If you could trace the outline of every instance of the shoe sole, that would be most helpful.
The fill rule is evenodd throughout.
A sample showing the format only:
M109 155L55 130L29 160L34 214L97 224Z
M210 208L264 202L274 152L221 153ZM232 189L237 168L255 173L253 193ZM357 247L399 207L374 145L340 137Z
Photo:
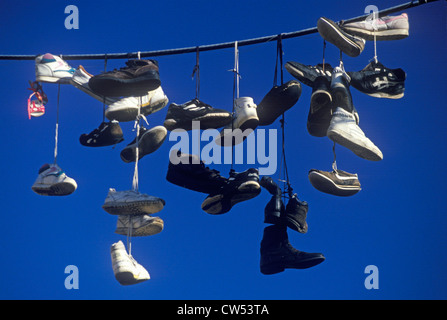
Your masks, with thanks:
M155 200L151 201L147 200L148 201L141 201L130 203L108 203L103 205L102 208L108 213L114 215L127 215L152 214L156 213L160 211L164 208L164 203L160 200Z
M163 220L159 219L160 220L156 219L158 220L153 221L147 225L136 229L133 229L131 234L133 237L137 237L150 236L160 233L163 229L164 228L164 224ZM128 236L128 230L127 226L122 228L117 228L115 231L116 235L117 234Z
M200 121L200 129L202 130L211 129L215 129L220 128L227 125L232 121L232 117L231 113L226 114L224 113L211 113L191 120L187 122L179 122L174 119L165 119L164 124L168 131L172 131L176 129L182 129L188 131L192 130L192 121Z
M409 30L405 29L389 29L391 30L375 31L377 41L398 40L403 39L409 36ZM348 33L358 36L368 41L374 41L374 31L365 30L356 28L345 27L341 28Z
M278 263L273 263L266 265L262 265L260 268L261 273L267 275L275 274L278 273L283 272L286 268L289 269L289 267L284 265L285 264L280 262ZM306 269L317 265L323 262L326 259L322 256L318 257L314 257L304 260L298 265L293 267L293 269Z
M327 41L333 44L346 54L351 57L357 57L364 50L359 47L356 43L348 38L344 35L342 30L336 25L330 21L323 18L320 18L317 23L317 28L320 34Z
M128 271L124 271L126 272L119 272L115 274L115 277L118 282L122 285L131 285L140 283L145 281L149 279L137 279L135 278L133 273Z
M308 176L309 180L313 187L322 192L338 196L351 196L359 192L361 188L357 186L353 186L351 187L338 185L332 180L326 176L315 171L311 171Z
M32 187L32 190L36 193L40 195L51 196L63 196L68 195L74 192L77 188L77 186L70 183L64 182L60 182L62 183L57 183L50 186L43 184L37 184Z
M69 77L61 78L46 76L37 76L36 78L36 82L40 82L55 83L67 84L71 84L71 78Z
M167 136L167 129L163 126L157 126L145 132L139 139L138 146L139 150L138 151L139 155L138 157L139 161L143 156L153 153L162 145L165 140ZM127 163L134 162L136 161L136 144L132 144L131 146L128 146L121 151L120 155L122 160Z

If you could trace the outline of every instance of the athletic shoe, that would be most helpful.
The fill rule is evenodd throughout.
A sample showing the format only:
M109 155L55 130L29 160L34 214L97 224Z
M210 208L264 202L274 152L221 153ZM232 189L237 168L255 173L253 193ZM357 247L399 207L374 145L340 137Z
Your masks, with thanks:
M122 160L127 163L134 162L136 161L136 150L138 146L138 159L140 159L146 155L154 152L162 145L165 140L167 135L167 129L163 126L157 126L150 129L146 129L145 127L140 127L139 135L137 144L137 137L121 151L120 155Z
M351 78L351 85L358 90L368 95L379 98L399 99L404 96L406 73L401 69L387 69L382 63L372 60L363 70L356 72L348 72L348 74Z
M230 176L224 186L215 194L211 194L202 202L201 209L210 214L222 214L228 212L237 203L251 199L257 196L262 191L259 182L259 174L257 169L252 168L238 174L233 170L230 171Z
M164 222L161 218L147 215L138 215L134 216L128 215L119 215L117 220L117 224L116 228L115 233L126 236L128 235L137 237L144 236L149 236L157 234L162 231L164 226ZM128 230L130 226L131 230Z
M85 146L92 147L98 147L114 145L123 141L124 140L123 135L122 129L117 121L113 121L109 122L102 122L99 127L88 134L82 134L79 139L80 143Z
M309 133L313 136L320 137L325 137L332 117L332 96L330 90L330 80L325 76L320 76L315 79L312 89L312 93L309 112L307 122L307 129Z
M75 180L67 176L57 164L44 164L39 170L39 174L37 178L32 187L32 190L36 193L40 195L55 196L61 196L68 195L74 192L77 188L77 184Z
M403 39L409 36L409 22L407 13L403 13L398 16L387 16L375 19L367 19L363 21L343 24L340 26L343 30L351 34L359 36L366 40L374 41L374 35L376 36L376 40L396 40Z
M232 117L231 113L225 110L213 108L209 105L197 99L194 99L180 105L173 103L169 106L167 114L163 125L170 131L177 129L192 130L192 121L200 121L200 129L204 130L207 129L215 129L226 125L232 121Z
M232 122L225 126L221 131L219 136L215 140L216 144L223 146L230 146L238 144L245 140L247 136L253 132L256 128L258 126L259 120L257 113L257 105L253 101L252 97L241 97L234 100L234 114Z
M59 57L50 53L46 53L35 58L35 69L36 81L54 83L69 84L72 77L75 71L75 69L70 66L63 60Z
M107 119L112 120L116 120L120 122L132 121L136 120L138 114L138 110L140 102L140 97L128 97L117 100L109 105L109 106L105 111L105 115ZM168 104L169 100L165 94L161 86L160 85L157 89L147 92L141 97L141 101L140 114L146 116L156 112L162 109Z
M330 89L332 100L332 107L334 110L339 107L351 112L353 111L354 107L351 93L349 89L351 79L344 70L340 67L335 67L332 74L331 80Z
M295 192L289 200L286 206L285 211L285 218L287 226L292 229L300 233L307 233L308 229L308 225L306 220L308 209L308 202L299 200Z
M118 282L122 285L131 285L143 282L150 279L150 276L146 269L142 266L130 255L127 252L121 240L111 246L111 254L112 266L115 277Z
M315 66L307 65L302 64L297 62L290 61L285 64L285 68L291 75L297 79L302 83L308 86L313 87L315 81L318 77L323 76L330 78L332 74L333 69L330 64L319 64Z
M324 171L315 169L310 169L308 176L309 180L313 187L322 192L338 196L351 196L355 194L361 190L361 186L357 174L352 174L338 169L331 172Z
M160 86L161 82L160 83L158 62L154 60L141 60L133 59L126 62L126 67L96 75L89 80L89 85L92 90L99 95L112 97L127 96L144 96L149 91L154 90Z
M347 111L342 108L338 107L333 114L331 122L326 135L333 141L347 148L360 157L372 161L378 161L383 159L382 153L365 135L358 125L354 114Z
M40 93L38 92L34 92L29 96L28 101L28 115L30 120L32 116L33 117L39 117L43 115L44 115L45 111L44 101ZM33 99L33 96L36 96L37 99Z
M306 269L317 265L323 262L326 258L320 253L309 253L297 250L289 243L287 232L285 225L273 225L265 228L261 242L260 251L260 269L261 273L266 275L275 274L283 271L286 269Z
M301 94L301 85L297 80L292 80L287 82L280 86L274 86L265 96L259 104L256 109L259 120L258 126L266 126L272 124L278 117L297 103Z
M92 97L105 104L109 105L119 100L116 98L105 97L97 94L91 89L89 85L89 81L93 76L92 74L88 73L82 65L80 65L73 74L72 78L70 79L70 83L77 88L86 93Z
M108 194L102 207L104 210L110 214L117 215L130 215L153 214L162 210L165 204L164 200L160 198L141 193L135 190L117 191L113 188L110 188Z
M325 17L321 17L317 23L317 27L318 31L323 38L327 41L333 44L337 47L343 52L349 56L354 57L358 56L364 50L365 44L365 40L359 37L351 35L344 31L333 21Z
M175 150L171 152L166 179L166 180L173 184L190 190L210 194L215 194L226 184L227 179L220 175L219 171L206 167L204 163L195 155L181 153L180 151Z

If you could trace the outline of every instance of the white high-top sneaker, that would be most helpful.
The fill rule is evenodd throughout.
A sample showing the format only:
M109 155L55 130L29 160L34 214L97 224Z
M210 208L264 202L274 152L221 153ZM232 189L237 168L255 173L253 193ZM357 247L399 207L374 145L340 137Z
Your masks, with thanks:
M129 256L121 240L111 246L111 254L112 266L115 277L121 285L131 285L143 282L150 279L150 276L147 270L142 266L130 255Z
M251 97L240 97L235 100L235 104L233 121L222 129L219 136L215 140L216 144L223 146L229 146L238 144L245 140L246 137L258 126L259 120L256 110L257 106Z
M383 159L383 155L379 148L374 145L365 135L358 125L357 119L353 113L348 112L342 108L338 107L333 114L327 133L327 136L333 141L347 148L360 157L372 161L378 161Z
M58 196L68 195L74 192L77 188L77 184L75 180L67 176L57 164L44 164L39 170L39 174L37 178L32 187L32 190L39 195Z
M147 215L119 215L117 220L117 224L116 228L115 233L122 235L128 235L129 231L129 225L132 228L130 232L131 236L149 236L154 235L160 233L163 229L164 225L164 221L160 218Z
M36 81L44 82L57 83L70 84L70 80L76 70L69 65L63 60L58 56L47 53L46 54L36 57L35 61L35 65Z

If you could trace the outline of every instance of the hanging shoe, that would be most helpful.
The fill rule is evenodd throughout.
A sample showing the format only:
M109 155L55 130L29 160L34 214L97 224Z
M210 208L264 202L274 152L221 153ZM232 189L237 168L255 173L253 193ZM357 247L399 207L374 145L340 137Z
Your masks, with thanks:
M320 35L327 41L333 44L346 54L351 57L357 57L364 50L365 44L365 39L349 34L341 29L338 24L331 20L322 16L317 23L317 28Z
M266 275L275 274L283 271L286 269L306 269L317 265L323 262L326 258L320 253L309 253L297 250L289 242L285 225L273 225L265 228L261 242L260 251L260 269L261 273Z
M107 196L102 207L107 213L114 215L130 215L153 214L162 210L165 204L164 200L160 198L141 193L135 190L117 191L113 188L110 188Z
M79 139L80 143L84 146L93 147L98 147L114 145L118 144L124 140L123 135L122 129L117 121L113 121L109 122L102 122L99 127L88 134L82 134Z
M358 90L370 96L379 98L398 99L404 96L406 73L401 68L393 69L386 68L382 63L372 60L363 70L356 72L347 72L351 79L351 85Z
M140 97L128 97L119 99L109 105L105 112L105 116L110 120L116 120L120 122L135 121L137 117L140 101ZM162 109L168 104L169 100L165 94L161 86L160 85L157 89L147 92L141 97L141 101L140 114L146 116L156 112Z
M257 169L251 168L243 172L238 173L233 170L230 171L230 176L225 184L217 193L208 195L201 205L202 210L210 214L222 214L228 212L235 204L254 198L262 191L259 182L259 174Z
M129 234L129 227L131 228L130 235L136 237L149 236L154 235L159 233L163 230L164 226L164 222L161 218L147 215L119 215L117 220L117 224L116 228L115 233L126 236Z
M258 126L266 126L272 124L278 117L297 103L301 94L301 85L297 80L292 80L287 82L280 86L274 86L265 96L259 104L256 109L259 120Z
M214 108L196 98L180 105L173 103L169 106L167 114L163 125L170 131L177 129L182 129L187 131L192 130L192 121L200 121L200 130L212 129L216 129L226 125L232 121L232 114L226 110Z
M220 175L219 171L207 168L197 155L184 154L177 150L173 150L172 153L175 153L179 162L175 165L172 159L175 155L171 153L166 178L166 180L176 185L190 190L210 194L215 194L224 186L227 181L228 180Z
M66 84L70 84L70 81L75 71L75 69L70 66L63 60L59 57L50 53L46 53L35 58L35 69L36 81L45 82Z
M282 218L284 217L285 207L282 200L282 191L280 187L275 183L271 177L267 176L263 176L260 181L260 185L268 191L272 196L270 200L267 204L264 209L264 223L279 224L284 222Z
M307 129L309 133L313 136L318 137L325 137L332 117L332 96L330 90L330 79L325 76L320 76L315 79L312 89L312 93L309 112L307 122Z
M28 101L28 115L30 120L32 116L33 117L39 117L45 114L45 109L44 102L39 92L34 92L29 96ZM33 99L33 96L36 96L37 99Z
M167 135L167 129L163 126L157 126L150 129L146 129L145 127L140 127L139 135L138 140L138 144L136 138L121 151L120 155L122 160L127 163L134 162L136 161L136 149L138 145L138 160L144 156L151 153L155 152L162 145L165 140Z
M74 192L77 188L77 184L75 180L67 176L57 164L44 164L39 170L39 174L37 178L32 187L32 190L36 193L40 195L55 196L63 196L68 195Z
M365 19L367 20L357 22L342 24L341 27L344 31L362 38L369 41L374 41L374 34L377 41L392 40L396 40L403 39L409 36L409 23L408 16L405 12L400 15L396 16L386 16L375 19Z
M331 172L324 171L315 169L310 169L308 176L309 180L313 187L322 192L338 196L351 196L355 194L361 190L361 186L357 174L352 174L338 169Z
M308 209L308 202L299 200L295 192L289 200L286 206L285 210L285 214L284 214L287 226L292 229L300 233L307 233L308 229L308 225L306 220Z
M150 279L150 276L146 269L142 266L130 255L127 252L122 241L118 241L112 245L110 251L111 253L112 267L116 280L122 285L132 285L143 282Z
M92 90L99 95L108 97L133 96L144 96L149 91L154 90L160 86L159 69L157 60L149 60L131 59L126 62L126 67L96 75L89 80L89 85Z
M216 144L223 146L232 146L240 143L244 141L249 134L250 134L255 130L259 123L259 119L257 113L257 105L253 101L252 97L242 97L235 99L234 116L232 122L225 126L221 131L219 136L215 140Z
M333 69L330 64L317 64L316 66L306 65L296 62L290 61L285 64L285 68L288 72L302 83L310 87L313 87L315 81L318 77L322 76L330 78L332 73Z

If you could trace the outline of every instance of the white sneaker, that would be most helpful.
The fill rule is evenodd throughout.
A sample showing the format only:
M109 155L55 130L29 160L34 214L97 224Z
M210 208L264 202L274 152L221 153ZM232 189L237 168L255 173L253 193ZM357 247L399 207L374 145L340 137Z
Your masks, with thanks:
M129 256L121 240L111 246L111 254L112 266L115 277L121 285L131 285L143 282L150 279L150 276L147 270L142 266L130 255Z
M84 67L80 65L73 74L72 78L70 79L70 83L79 89L96 99L101 102L104 102L104 97L99 95L98 95L92 91L88 84L89 80L93 75L87 72ZM109 105L119 100L119 99L109 97L105 97L105 105Z
M69 84L72 77L75 71L76 70L59 57L51 54L47 52L46 54L36 57L35 61L35 65L36 81L44 82L57 83Z
M157 213L163 209L165 202L163 199L145 194L143 194L133 190L117 191L113 188L110 188L102 208L107 212L114 215L136 215Z
M383 154L365 135L358 125L357 120L353 113L348 112L342 108L338 107L333 114L327 133L327 136L333 141L347 148L362 158L373 161L378 161L383 159Z
M241 97L235 100L235 114L232 123L229 124L222 129L219 136L215 140L216 144L223 146L229 146L241 143L258 125L259 121L258 115L256 110L257 106L251 97Z
M115 233L127 236L129 232L129 224L131 226L130 236L149 236L154 235L160 233L163 229L164 225L164 221L160 218L147 215L139 215L135 216L125 215L119 215L117 220L117 224L116 228Z
M75 180L67 176L57 164L45 164L39 169L39 174L37 178L32 187L32 190L39 195L58 196L68 195L74 192L77 188L77 184Z
M105 116L110 120L116 120L120 122L133 121L136 119L138 113L139 97L127 97L111 103L105 112ZM141 104L140 113L146 116L155 112L159 111L167 105L169 101L167 97L164 93L160 85L157 89L150 91L145 95L141 99Z

